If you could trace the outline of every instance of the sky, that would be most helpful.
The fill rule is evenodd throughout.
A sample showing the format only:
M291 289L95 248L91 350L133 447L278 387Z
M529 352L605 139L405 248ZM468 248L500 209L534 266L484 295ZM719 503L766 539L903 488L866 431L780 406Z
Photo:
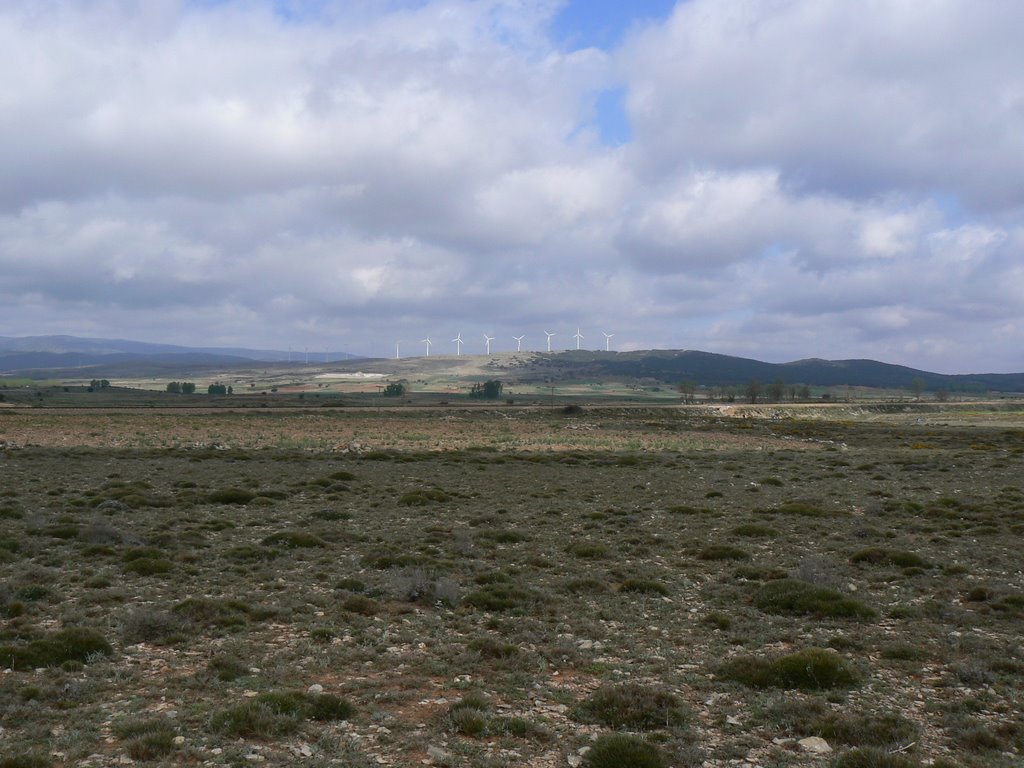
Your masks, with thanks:
M1024 47L1024 3L996 0L652 0L628 3L605 0L3 0L0 14L0 336L63 334L190 345L323 350L381 357L422 353L452 354L460 332L466 353L482 353L487 333L493 350L544 349L547 330L556 349L572 347L579 328L584 348L641 349L697 349L776 362L806 358L869 358L947 373L1024 371Z

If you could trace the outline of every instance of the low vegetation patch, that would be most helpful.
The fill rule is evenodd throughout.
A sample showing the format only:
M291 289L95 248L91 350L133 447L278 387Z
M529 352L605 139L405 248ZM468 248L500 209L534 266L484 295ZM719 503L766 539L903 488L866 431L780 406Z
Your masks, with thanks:
M820 648L809 648L770 660L760 657L742 657L731 660L722 666L719 671L722 676L751 687L814 690L851 687L859 683L859 676L841 656L833 650Z
M623 728L631 730L648 730L671 727L686 722L690 714L677 696L665 690L635 683L626 683L602 687L576 707L573 716L582 721L601 724L613 728Z
M0 646L0 666L18 670L25 670L43 667L56 667L68 662L87 663L112 654L113 650L109 642L96 630L86 627L69 627L28 642Z
M906 568L912 567L927 568L931 566L925 559L913 552L875 547L870 547L858 551L851 556L850 561L855 564L880 565L889 565Z
M601 735L584 757L583 765L587 768L667 768L668 762L658 747L636 736L619 733Z
M719 544L705 547L697 555L698 559L708 561L735 560L747 560L751 557L750 553L743 549L732 545Z
M833 589L794 579L782 579L767 582L759 589L754 598L755 605L760 609L769 613L810 616L821 618L848 618L866 620L876 617L876 612L859 600L845 596Z

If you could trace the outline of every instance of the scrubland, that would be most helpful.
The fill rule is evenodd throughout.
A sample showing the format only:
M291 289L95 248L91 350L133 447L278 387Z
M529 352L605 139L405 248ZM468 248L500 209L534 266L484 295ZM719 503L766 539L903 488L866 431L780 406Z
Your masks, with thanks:
M1024 413L911 419L774 411L764 418L673 408L527 409L380 411L339 409L257 413L126 411L114 413L4 409L0 419L0 766L202 765L699 766L1014 766L1024 760L1024 583Z

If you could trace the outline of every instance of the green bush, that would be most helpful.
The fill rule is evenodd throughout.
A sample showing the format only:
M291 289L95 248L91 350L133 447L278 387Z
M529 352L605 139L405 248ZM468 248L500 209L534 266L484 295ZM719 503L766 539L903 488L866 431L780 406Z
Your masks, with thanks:
M137 719L115 724L114 731L119 738L126 741L126 746L129 757L135 760L152 760L165 756L174 750L174 744L175 730L167 720L158 718Z
M667 768L668 764L661 752L658 748L638 737L620 733L602 735L586 753L583 764L587 768Z
M816 734L832 743L839 743L861 747L888 747L901 746L917 741L919 730L915 723L897 714L883 713L881 714L831 714L821 719L815 726Z
M823 618L852 618L862 620L873 618L877 613L859 600L845 596L833 589L793 579L782 579L765 583L754 596L754 604L760 609L768 613L811 616Z
M580 558L589 559L599 559L609 557L610 551L606 545L596 542L590 542L582 541L572 543L566 547L566 552Z
M675 695L667 691L635 683L625 683L617 685L601 687L574 710L574 717L584 722L598 723L613 728L624 728L632 730L649 730L669 727L685 722L688 716L687 710Z
M707 546L698 553L698 559L708 561L733 560L745 560L750 559L750 553L738 547L720 544Z
M855 564L884 565L890 565L905 568L915 567L920 568L927 568L931 565L917 554L909 551L888 549L877 547L870 547L858 551L851 556L850 561Z
M778 535L778 531L770 526L764 524L752 523L736 526L732 531L736 535L747 537L756 538L773 537Z
M398 500L398 504L402 506L425 506L429 504L442 502L450 500L450 495L439 489L419 489L402 494Z
M326 546L326 542L320 537L316 535L305 531L287 530L274 533L264 538L261 542L264 546L278 545L293 548L309 548Z
M785 689L818 690L853 687L860 680L855 671L834 651L820 648L809 648L771 660L757 657L743 657L731 660L722 666L719 671L722 676L751 687L764 688L771 687Z
M51 768L52 762L46 757L42 755L33 753L22 753L0 758L0 768Z
M84 627L71 627L50 633L43 637L26 643L0 646L0 667L9 667L16 670L28 670L41 667L56 667L68 662L86 663L99 657L112 655L113 650L108 641L96 630Z
M851 750L837 757L832 763L832 768L919 768L919 763L907 757L897 754L892 754L880 749L868 747Z
M245 505L256 498L256 494L246 490L237 488L228 488L215 491L209 495L208 500L212 503L224 504Z
M532 606L542 601L542 597L535 591L514 585L497 583L485 585L479 589L469 593L464 599L465 603L480 609L490 611L508 611Z
M624 581L620 587L619 591L624 593L653 594L661 596L667 596L670 592L664 585L659 582L649 579L631 578Z
M267 692L243 703L216 713L211 720L211 729L231 736L261 738L287 735L295 732L304 719L323 721L346 720L356 711L349 702L331 694L306 694L298 692Z

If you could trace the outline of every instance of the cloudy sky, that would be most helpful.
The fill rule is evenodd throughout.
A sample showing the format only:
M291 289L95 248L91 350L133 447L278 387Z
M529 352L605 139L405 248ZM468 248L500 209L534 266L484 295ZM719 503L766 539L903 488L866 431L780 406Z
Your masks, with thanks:
M606 331L616 349L689 348L770 360L867 357L945 372L1023 371L1024 356L1024 3L1007 0L646 0L2 0L0 18L0 335L68 334L174 343L330 350L378 356L420 352L429 334L434 354L455 352L450 340L461 331L468 352L483 352L483 333L497 337L492 349L513 349L521 333L527 348L543 348L545 330L556 331L555 348L568 346L578 325L587 348L603 347Z

